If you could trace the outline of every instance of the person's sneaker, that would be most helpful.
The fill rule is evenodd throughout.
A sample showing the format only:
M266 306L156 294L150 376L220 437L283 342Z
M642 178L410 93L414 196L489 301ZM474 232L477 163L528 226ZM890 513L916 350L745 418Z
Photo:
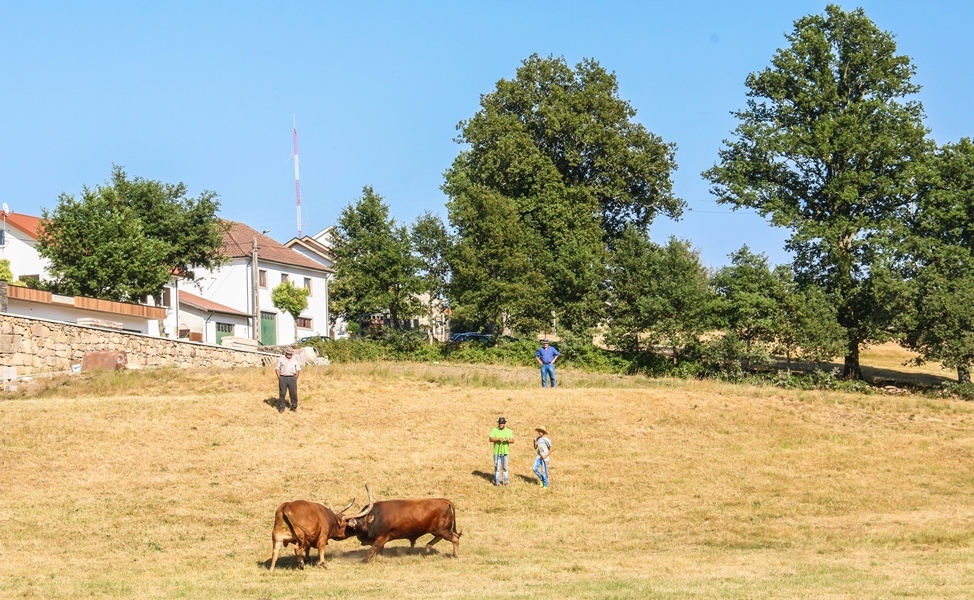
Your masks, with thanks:
M539 481L538 485L540 486L538 487L545 487L545 484L543 482Z

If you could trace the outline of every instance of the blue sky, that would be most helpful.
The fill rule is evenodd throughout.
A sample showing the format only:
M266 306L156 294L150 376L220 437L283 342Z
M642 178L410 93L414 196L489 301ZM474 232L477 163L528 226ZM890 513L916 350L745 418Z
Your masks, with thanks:
M692 241L709 267L727 264L727 254L745 244L780 263L790 260L782 247L786 235L757 216L717 205L699 174L714 163L722 142L737 125L730 113L745 106L744 77L767 66L797 18L824 11L826 2L791 1L581 2L205 2L59 2L0 0L0 197L13 211L36 215L55 206L60 193L74 194L108 179L113 164L122 165L130 175L187 184L191 195L210 189L221 196L221 216L246 223L283 242L297 234L291 141L292 118L296 118L300 139L303 233L314 233L327 226L370 184L385 199L395 219L407 224L427 210L447 218L441 178L462 146L454 142L457 123L478 111L479 96L492 90L499 79L513 77L521 61L532 54L563 56L572 65L591 57L618 76L620 95L637 110L636 120L678 148L674 190L690 207L680 222L660 218L651 227L652 238L662 242L671 234ZM895 34L899 51L913 58L929 127L938 144L974 134L970 40L974 10L968 2L888 1L840 3L847 11L860 6L880 28Z

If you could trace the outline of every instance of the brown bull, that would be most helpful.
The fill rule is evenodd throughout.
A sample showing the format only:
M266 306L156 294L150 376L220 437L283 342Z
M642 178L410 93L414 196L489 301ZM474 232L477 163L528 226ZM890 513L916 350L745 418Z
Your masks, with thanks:
M399 539L408 539L413 548L417 539L426 534L433 534L433 539L426 544L426 553L430 553L434 544L445 538L453 544L453 556L457 557L460 534L456 528L455 506L450 500L440 498L374 501L366 485L369 500L369 504L362 516L348 517L347 524L363 545L372 545L362 562L369 562L377 552L381 552L386 542Z
M304 569L304 557L310 557L310 548L315 547L318 551L318 565L324 567L324 554L328 539L342 540L355 534L346 530L349 519L357 519L367 514L372 505L371 498L369 505L361 512L348 517L343 513L352 506L354 500L337 513L322 504L300 500L284 503L277 509L272 534L272 553L270 571L274 570L282 546L286 547L290 543L294 544L298 567Z

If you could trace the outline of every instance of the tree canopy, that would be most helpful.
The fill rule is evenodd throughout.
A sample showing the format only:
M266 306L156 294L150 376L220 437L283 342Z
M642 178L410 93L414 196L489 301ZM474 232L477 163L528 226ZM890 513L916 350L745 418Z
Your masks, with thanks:
M393 327L400 328L404 320L416 315L418 308L417 296L423 287L420 275L421 262L413 255L409 229L399 225L389 215L389 210L382 197L375 193L370 186L364 186L362 197L342 210L338 223L338 233L333 250L335 255L335 281L331 288L330 300L333 306L333 313L354 323L364 316L388 311Z
M974 360L974 232L974 145L968 137L956 143L945 145L933 154L915 208L894 235L900 251L899 269L904 282L894 303L903 345L921 354L921 360L936 360L956 369L961 383L970 382L970 367Z
M448 231L441 219L427 211L418 217L411 230L411 239L412 247L421 265L420 274L427 300L424 304L423 311L431 325L429 332L430 340L434 332L432 325L437 313L437 307L442 308L446 307L446 296L450 278L450 272L447 257L451 243Z
M53 211L43 210L37 246L39 255L49 259L51 280L43 282L45 286L57 293L129 302L144 302L149 295L159 298L163 288L175 272L191 281L196 279L194 268L212 268L220 264L221 233L216 214L219 204L215 193L205 191L196 198L187 197L185 184L169 184L137 177L130 180L121 167L115 166L110 181L93 189L84 186L80 199L62 193Z
M0 282L12 282L14 278L10 265L9 259L4 258L0 260Z
M874 278L884 270L886 235L895 222L903 220L916 193L917 173L929 148L921 103L907 99L920 88L910 81L916 70L907 56L897 54L893 35L879 30L861 9L849 12L830 4L823 15L810 15L797 20L793 32L786 36L790 45L774 54L771 66L747 77L747 108L734 114L741 123L720 153L720 162L705 173L719 202L751 208L775 224L793 230L786 247L795 253L794 267L799 284L820 286L838 309L838 320L848 333L844 375L860 379L859 350L863 342L884 340L889 334L889 312L882 310Z
M487 321L528 328L549 320L552 309L569 329L597 323L605 307L599 292L604 279L607 247L631 224L645 229L657 214L680 215L684 203L672 194L671 172L676 169L675 148L633 121L635 110L619 97L616 77L588 58L572 69L562 58L532 56L523 61L514 79L498 81L495 90L482 96L478 113L458 125L458 143L467 145L444 176L450 222L456 229L457 251L450 260L455 277L450 290L458 311L481 309L467 307L471 301L491 308L482 314ZM478 271L486 276L467 276Z
M607 339L613 345L628 352L653 351L654 346L665 346L673 349L674 354L678 354L681 348L698 341L700 335L713 324L714 296L710 290L706 271L688 242L671 237L665 247L653 243L645 233L633 225L625 229L611 256L609 271L609 287L607 301L612 308Z

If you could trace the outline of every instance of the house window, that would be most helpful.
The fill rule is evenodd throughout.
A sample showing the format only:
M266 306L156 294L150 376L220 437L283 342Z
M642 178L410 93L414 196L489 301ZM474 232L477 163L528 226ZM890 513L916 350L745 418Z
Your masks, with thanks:
M267 274L266 270L258 270L258 282L259 287L263 288L267 288Z
M298 317L296 320L297 327L301 328L312 329L312 319L305 317Z
M0 229L0 246L6 245L5 244L5 230Z
M161 301L161 306L168 307L172 307L172 289L167 287L163 289Z
M289 280L289 275L285 273L282 273L281 276L281 282L282 284L288 282Z
M305 277L304 280L304 287L307 291L308 292L308 296L311 296L312 288L312 282L311 278Z

